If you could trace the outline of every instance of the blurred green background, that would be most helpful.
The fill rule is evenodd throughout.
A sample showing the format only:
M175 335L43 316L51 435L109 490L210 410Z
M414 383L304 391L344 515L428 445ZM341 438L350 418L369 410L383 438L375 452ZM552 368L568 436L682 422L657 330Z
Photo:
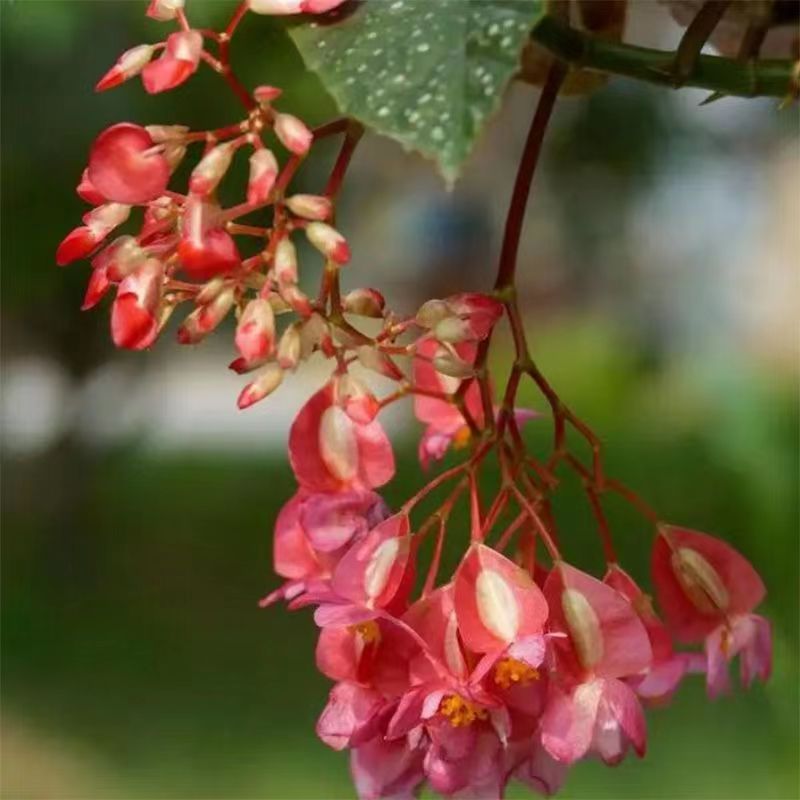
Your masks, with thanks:
M147 98L136 81L108 95L94 96L91 86L124 48L159 37L158 24L142 19L142 3L2 2L2 345L2 771L4 799L126 798L352 798L346 757L317 742L312 728L329 689L312 664L315 630L309 614L258 610L256 600L277 583L270 570L271 522L294 488L283 450L290 412L324 373L245 415L232 408L241 381L225 373L229 336L187 352L164 340L151 354L118 353L107 342L107 309L80 313L86 266L52 267L54 248L84 210L73 192L90 142L100 129L121 119L212 127L236 120L238 111L208 70L170 96ZM775 622L775 675L770 684L709 704L698 679L687 683L670 707L650 712L649 756L612 770L590 762L573 770L562 796L576 798L798 798L798 652L797 179L797 115L766 102L724 101L700 110L701 95L617 84L560 108L537 183L522 249L523 295L536 357L562 395L607 441L608 471L644 494L666 519L727 537L755 563L770 589L764 612ZM408 309L433 292L488 286L513 168L535 94L518 86L452 195L445 194L428 165L371 136L358 155L339 218L358 254L348 281L371 280ZM235 49L236 66L248 82L270 82L288 89L285 107L317 123L333 110L276 23L247 19ZM599 553L579 489L567 481L557 507L568 556L599 569ZM612 507L624 564L646 583L650 533L626 508ZM385 497L397 504L424 481L414 458L417 430L406 418L394 420L400 468ZM643 38L672 44L677 33L654 4L640 3L634 22ZM219 25L231 3L192 2L192 19ZM310 190L322 180L324 164L300 177ZM538 422L530 427L533 447L543 445L548 434ZM527 388L529 405L544 404Z

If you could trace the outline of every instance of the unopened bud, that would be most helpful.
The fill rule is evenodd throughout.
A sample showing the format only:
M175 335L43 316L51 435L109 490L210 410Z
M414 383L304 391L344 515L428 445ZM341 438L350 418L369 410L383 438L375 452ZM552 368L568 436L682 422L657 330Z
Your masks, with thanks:
M268 105L282 95L282 89L277 87L266 85L257 86L253 91L253 96L257 103L261 105Z
M298 265L296 248L287 236L279 241L275 251L274 260L274 268L275 276L280 284L293 284L297 283L298 277Z
M382 294L376 290L371 288L360 288L347 293L342 299L342 307L344 312L373 318L382 318L385 305L385 300Z
M195 301L197 305L204 305L211 302L216 298L226 285L226 281L224 277L218 276L208 281L197 295Z
M360 424L368 424L374 419L380 409L380 404L375 396L366 385L348 373L344 373L336 380L335 387L336 402L343 407L350 418Z
M184 5L184 0L151 0L145 14L149 17L161 21L169 21L176 17L179 10L183 9Z
M433 358L432 363L437 372L449 377L462 379L474 376L475 372L473 366L460 358L454 353L444 348L439 348Z
M186 318L179 328L177 333L178 341L182 344L193 344L199 342L218 326L232 308L234 301L234 293L232 289L227 289L216 296L211 302L196 309Z
M300 335L301 341L301 359L304 360L309 357L314 350L318 348L327 354L331 351L332 345L332 341L330 327L326 320L319 314L314 313L302 323Z
M279 286L279 292L284 301L297 313L303 317L310 316L312 309L312 305L307 295L295 284L288 284Z
M267 358L273 350L275 334L275 322L272 308L268 300L264 298L255 298L247 304L237 326L235 337L235 343L239 352L246 361L251 363L261 361Z
M190 130L188 126L180 125L150 125L144 127L155 144L162 144L168 142L184 141L187 134Z
M356 354L360 364L366 368L392 379L399 380L403 378L403 374L391 358L376 347L372 345L362 345L356 349Z
M99 80L95 87L95 91L104 91L115 87L132 77L140 73L145 66L149 63L155 50L152 45L143 44L125 51L110 70Z
M247 202L251 205L259 205L267 202L275 182L278 172L278 164L273 153L269 149L261 148L253 153L249 159L250 169L249 179L247 187Z
M472 327L469 321L455 316L451 316L443 319L434 326L434 335L439 341L453 344L457 344L473 338L473 334Z
M125 235L116 239L93 259L92 264L95 269L104 268L108 278L112 281L121 281L144 263L147 258L147 253L133 236Z
M415 320L419 326L428 329L432 328L440 322L445 319L452 316L452 311L446 302L440 299L432 299L427 301L421 306L416 315Z
M284 331L279 340L277 351L277 359L278 363L283 369L290 370L294 370L300 360L301 352L301 340L300 323L296 322L288 326Z
M125 222L129 218L131 207L128 205L117 203L107 203L98 206L85 214L82 219L85 225L94 231L99 238L106 236L112 230Z
M278 364L272 363L266 366L263 372L260 373L256 379L244 387L238 398L237 404L240 409L246 408L263 399L277 389L282 381L283 376L283 372L281 368Z
M330 199L321 195L303 194L296 194L286 200L286 204L293 214L308 220L321 221L328 219L332 211L332 204Z
M341 265L347 263L350 259L350 250L346 240L334 227L322 222L311 222L306 227L305 232L310 243L325 256L336 263Z
M231 143L224 143L214 147L205 154L195 167L190 177L189 186L191 192L200 195L207 195L214 190L230 166L235 150Z
M274 121L274 130L278 139L288 150L297 155L305 155L309 149L313 140L313 134L302 121L293 115L282 113L276 113Z

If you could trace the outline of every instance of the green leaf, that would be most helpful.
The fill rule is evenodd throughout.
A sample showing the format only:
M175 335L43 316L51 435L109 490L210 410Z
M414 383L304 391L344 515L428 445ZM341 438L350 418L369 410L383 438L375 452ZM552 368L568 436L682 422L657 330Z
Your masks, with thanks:
M367 0L337 21L312 21L292 27L290 33L308 66L316 71L342 112L404 145L434 159L448 182L453 182L487 119L498 109L505 86L518 68L520 53L533 26L543 12L543 0Z

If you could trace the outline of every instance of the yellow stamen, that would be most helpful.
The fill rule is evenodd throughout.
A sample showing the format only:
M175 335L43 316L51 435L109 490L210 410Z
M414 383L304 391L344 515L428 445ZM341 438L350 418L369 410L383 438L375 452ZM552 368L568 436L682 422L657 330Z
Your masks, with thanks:
M526 685L534 681L539 679L540 675L538 670L519 660L512 658L503 658L495 665L494 679L495 683L503 689L507 689L514 685Z
M439 711L450 723L454 727L465 727L470 725L477 720L484 720L488 717L486 710L478 707L469 701L456 694L452 694L443 698L439 707Z
M452 442L454 449L458 450L466 448L469 444L471 439L471 433L468 426L464 425L454 434Z
M381 637L380 629L377 623L373 620L370 620L349 626L349 630L359 635L365 644L378 643Z

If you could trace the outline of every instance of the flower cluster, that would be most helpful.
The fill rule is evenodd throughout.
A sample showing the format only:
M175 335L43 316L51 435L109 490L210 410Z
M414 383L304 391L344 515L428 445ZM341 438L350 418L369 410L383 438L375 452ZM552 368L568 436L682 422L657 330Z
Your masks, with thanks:
M279 514L274 535L274 568L287 582L261 602L264 606L284 598L292 609L313 605L320 632L315 658L320 671L336 682L316 727L319 737L335 750L350 749L352 773L361 798L413 797L425 783L444 796L500 797L512 777L549 796L559 788L571 764L595 755L611 766L620 763L630 749L642 757L647 744L643 705L663 705L689 672L703 672L712 697L728 689L728 664L739 655L742 684L769 677L771 653L769 622L752 612L766 593L752 565L728 545L701 532L659 524L652 556L653 579L663 622L648 596L615 561L600 580L563 561L556 549L548 558L536 554L537 526L542 524L534 509L525 524L511 522L490 545L481 525L487 517L474 512L472 535L455 573L439 583L437 572L453 494L434 516L435 526L412 524L412 511L430 485L393 514L374 490L392 478L393 460L390 443L376 421L356 423L337 405L335 381L309 400L291 427L289 455L300 489ZM429 531L439 526L434 558L424 582L418 581L419 549ZM704 650L678 650L676 642L704 645ZM507 545L515 531L521 532L514 549ZM442 475L455 479L462 471L456 468Z
M336 683L316 728L321 739L336 750L349 749L358 795L366 799L415 796L425 784L444 796L500 797L512 777L547 795L557 791L571 765L591 755L615 765L631 750L643 756L646 744L644 705L665 703L688 673L704 673L711 697L729 689L728 665L738 656L744 686L770 675L770 624L754 613L766 591L754 568L733 548L703 533L665 524L636 493L605 474L598 437L562 402L529 355L513 283L515 245L505 246L494 291L429 300L411 315L396 314L374 287L341 292L339 271L350 259L349 243L333 225L337 195L362 130L357 123L339 119L313 130L275 106L282 92L269 85L247 92L229 66L230 39L248 10L267 14L325 13L341 0L250 0L239 5L225 31L192 29L180 0L151 0L148 15L178 26L163 42L129 49L97 84L102 91L140 74L146 92L161 92L183 84L203 62L218 72L244 106L245 118L221 129L194 132L180 125L114 124L95 139L77 193L93 207L58 247L59 265L89 256L92 268L83 308L91 308L112 289L111 334L118 347L150 348L181 302L194 306L176 329L180 343L197 344L231 315L236 318L234 372L254 374L238 398L242 409L262 399L315 352L331 363L331 378L306 403L291 426L287 454L299 488L278 515L274 535L274 569L285 583L262 600L264 607L285 600L291 609L312 606L320 631L316 654L318 669ZM467 452L463 462L441 472L394 513L377 492L396 473L392 446L378 418L383 408L410 396L423 429L418 458L425 469L451 449ZM562 559L551 501L563 469L572 470L583 482L607 564L603 578L591 576ZM659 609L619 563L601 501L608 492L623 497L654 526L652 577ZM527 451L522 426L540 414L514 407L520 381L530 377L551 409L554 443L549 457L540 460ZM326 185L318 194L290 193L292 179L316 140L341 133L344 140ZM512 330L516 357L499 403L486 364L494 329L505 318ZM249 178L238 205L222 208L216 192L241 150L249 154ZM295 241L302 235L323 258L319 288L311 292L300 268ZM173 173L194 146L200 150L183 191L170 187ZM439 575L447 536L456 537L461 556L453 575ZM590 465L571 452L566 429L575 430L592 448ZM490 501L481 494L481 475L498 468L502 483ZM463 536L450 521L453 509L465 500L471 521ZM420 519L420 502L448 489L435 511ZM368 375L391 381L392 390L378 398ZM136 210L137 229L119 232Z

